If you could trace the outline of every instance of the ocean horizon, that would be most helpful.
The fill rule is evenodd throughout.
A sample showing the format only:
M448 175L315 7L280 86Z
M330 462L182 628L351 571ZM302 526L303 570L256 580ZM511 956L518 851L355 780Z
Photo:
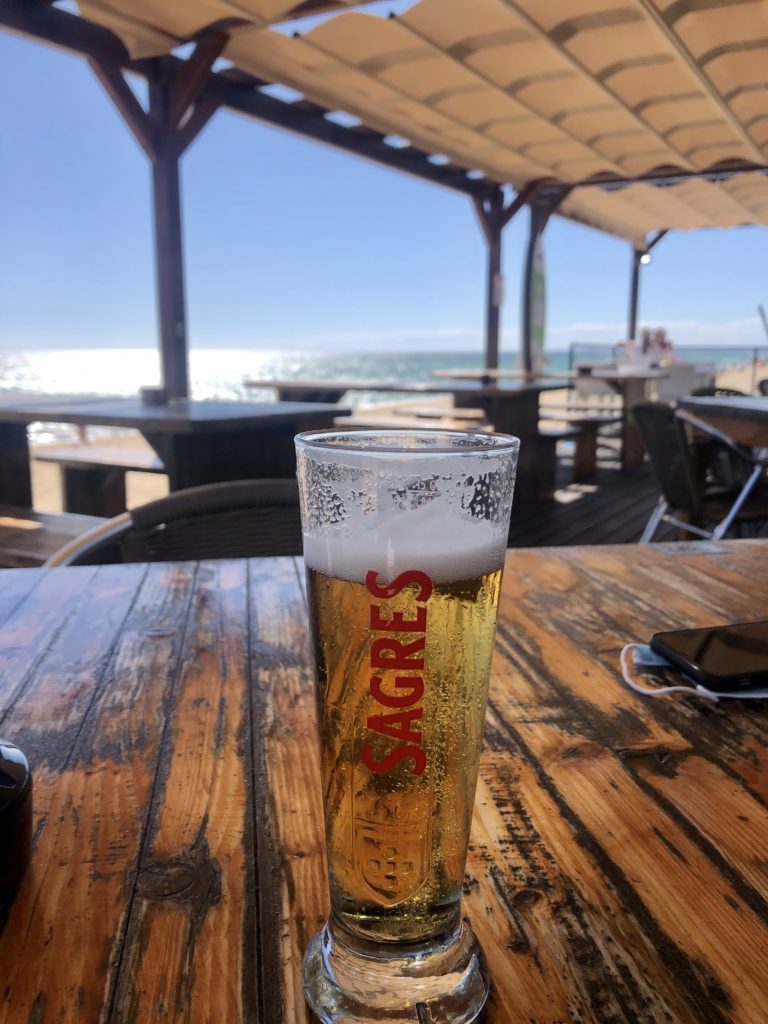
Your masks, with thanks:
M439 369L480 370L485 362L483 350L388 348L341 351L264 350L240 348L191 348L189 353L191 394L197 399L244 400L269 400L274 394L243 387L243 378L377 379L430 380ZM160 378L159 354L155 347L136 346L131 348L0 349L0 391L134 396L142 386L157 384ZM713 363L719 367L749 364L755 355L768 359L768 344L761 346L676 346L675 353L684 361ZM610 362L613 356L612 346L584 342L571 349L546 349L546 372L556 373L567 370L571 364ZM507 369L520 368L520 357L517 351L501 351L500 366Z

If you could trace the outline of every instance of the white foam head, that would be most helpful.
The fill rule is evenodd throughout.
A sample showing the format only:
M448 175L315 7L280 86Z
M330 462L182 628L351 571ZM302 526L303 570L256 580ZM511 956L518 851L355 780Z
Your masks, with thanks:
M324 436L319 443L297 442L298 471L301 493L306 566L337 578L363 582L368 571L376 570L387 582L407 569L426 572L435 582L452 582L499 570L504 560L518 440L500 435L480 435L475 445L473 436L432 433L432 447L424 434L402 436L402 447L392 447L393 434L385 432L363 438L361 434Z
M409 568L426 572L434 582L447 582L466 579L497 570L502 566L506 547L506 537L486 521L447 518L443 506L436 500L411 511L402 511L388 518L370 517L367 522L363 516L357 527L304 533L304 558L308 567L338 578L363 582L368 570L377 570L385 583Z

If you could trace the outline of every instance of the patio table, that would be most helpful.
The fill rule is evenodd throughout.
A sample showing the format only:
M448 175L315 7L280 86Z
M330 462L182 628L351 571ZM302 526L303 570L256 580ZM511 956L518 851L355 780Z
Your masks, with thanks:
M496 431L520 437L521 445L517 469L516 508L528 507L547 493L547 483L554 475L554 468L546 465L546 460L554 458L552 446L540 443L538 428L540 392L562 389L567 383L561 379L554 380L486 382L479 380L415 381L379 380L301 380L245 379L245 387L276 390L280 401L338 401L349 391L369 391L426 396L438 394L451 394L458 408L480 407Z
M161 406L145 404L138 399L106 396L0 394L0 503L31 507L32 499L27 425L36 421L138 429L163 461L171 491L202 484L252 477L283 477L295 474L293 436L301 430L330 426L334 416L343 415L347 410L315 403L259 403L183 400ZM92 514L113 515L113 511L94 510Z
M301 1000L300 965L304 948L327 912L322 817L303 576L299 559L255 559L0 572L0 734L24 748L35 770L33 863L8 913L0 915L0 1022L173 1022L177 1024L294 1024L310 1020ZM767 542L512 550L508 552L463 907L485 947L493 980L487 1024L591 1022L753 1024L765 1019L768 873L766 866L768 718L764 704L732 701L714 705L688 697L644 698L626 690L616 671L619 648L663 628L749 618L768 605Z
M728 397L688 397L679 399L677 405L724 432L736 441L752 447L768 447L768 397L749 396L741 397L736 396Z

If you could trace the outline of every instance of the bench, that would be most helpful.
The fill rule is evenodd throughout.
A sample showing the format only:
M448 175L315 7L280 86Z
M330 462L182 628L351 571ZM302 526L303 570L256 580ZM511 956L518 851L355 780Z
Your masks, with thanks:
M595 474L597 466L597 450L598 430L602 427L622 423L622 415L606 412L576 412L562 413L543 411L540 415L540 433L544 422L566 423L568 428L576 430L573 475L573 481L578 482L590 478Z
M27 568L41 565L62 546L106 520L102 518L68 513L43 513L24 508L0 505L0 568Z
M125 477L127 472L145 472L163 474L166 470L161 460L152 451L95 444L86 444L69 447L42 446L34 452L34 457L37 461L56 464L60 467L64 507L67 512L108 517L117 515L126 510L126 494Z
M363 413L334 418L334 426L343 428L362 429L431 430L452 430L465 431L469 428L466 420L461 420L448 416L429 418L412 416L398 415L393 413L378 415L374 413ZM472 423L471 430L477 432L491 432L492 428L487 425Z
M467 421L468 426L478 423L487 424L487 418L484 410L477 408L443 407L433 406L413 406L406 404L394 406L392 411L397 414L426 419L443 418L447 417L459 421Z
M537 444L538 448L537 467L537 473L539 492L542 496L552 497L557 486L557 443L562 440L578 440L580 433L579 428L565 427L559 427L547 424L539 424Z

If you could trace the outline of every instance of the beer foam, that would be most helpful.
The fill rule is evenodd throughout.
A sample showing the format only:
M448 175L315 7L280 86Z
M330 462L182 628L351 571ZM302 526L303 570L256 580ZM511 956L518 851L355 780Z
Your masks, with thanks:
M304 534L304 556L307 567L330 576L362 583L368 571L376 569L387 582L407 569L423 570L435 582L449 582L472 578L502 568L506 547L506 532L486 520L451 516L441 502L431 502L418 508L386 517L374 516L368 519L363 515L329 529Z

